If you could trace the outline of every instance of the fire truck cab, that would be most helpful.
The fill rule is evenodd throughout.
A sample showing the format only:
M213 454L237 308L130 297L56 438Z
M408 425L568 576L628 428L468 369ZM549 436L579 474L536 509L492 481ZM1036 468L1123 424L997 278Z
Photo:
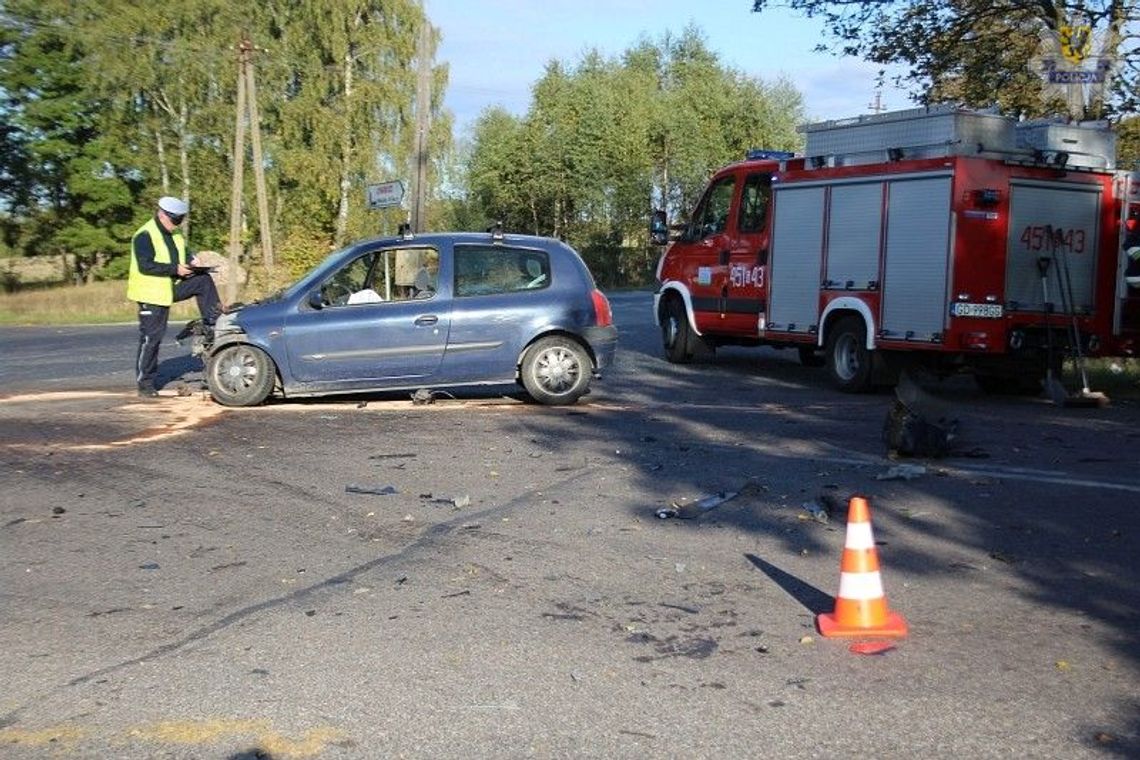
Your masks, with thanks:
M1115 171L1115 135L1102 123L1018 122L996 114L949 107L929 107L805 126L805 155L760 151L715 173L684 228L659 259L654 309L668 360L685 363L724 344L796 347L804 364L825 364L837 388L854 393L891 380L903 366L922 365L943 374L971 370L986 390L1039 392L1047 368L1078 347L1084 356L1132 354L1140 337L1140 288L1127 286L1129 235L1140 242L1135 220L1140 214L1140 173ZM655 230L665 227L658 211Z

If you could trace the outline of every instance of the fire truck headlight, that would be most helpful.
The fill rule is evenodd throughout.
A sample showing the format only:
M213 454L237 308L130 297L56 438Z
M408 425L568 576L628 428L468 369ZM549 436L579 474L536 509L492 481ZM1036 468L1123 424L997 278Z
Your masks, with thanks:
M989 337L987 332L971 332L963 335L961 340L964 348L972 350L988 350L989 346Z

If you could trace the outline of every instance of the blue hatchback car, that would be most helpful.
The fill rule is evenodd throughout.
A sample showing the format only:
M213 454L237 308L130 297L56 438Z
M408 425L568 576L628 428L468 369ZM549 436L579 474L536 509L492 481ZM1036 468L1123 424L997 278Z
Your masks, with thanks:
M226 406L262 404L275 390L286 398L329 394L520 383L534 400L544 404L572 404L588 391L592 378L613 361L618 338L609 303L576 250L555 239L496 233L433 233L363 241L333 254L282 293L221 315L205 354L207 383L213 399Z

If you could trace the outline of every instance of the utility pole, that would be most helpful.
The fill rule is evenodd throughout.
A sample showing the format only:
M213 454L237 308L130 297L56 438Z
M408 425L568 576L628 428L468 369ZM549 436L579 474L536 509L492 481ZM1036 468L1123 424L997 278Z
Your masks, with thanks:
M246 56L245 73L247 83L248 103L253 155L253 165L256 187L263 258L267 270L272 271L275 265L275 261L271 235L266 184L262 154L260 132L260 121L252 56ZM242 43L252 52L252 46L247 38Z
M426 205L428 162L428 137L430 129L431 85L431 60L429 55L431 27L425 16L418 41L417 51L416 125L415 142L415 178L412 204L411 225L414 232L423 232L426 225Z
M248 54L244 38L239 46L239 74L237 78L236 117L232 175L229 250L229 263L225 299L227 303L234 303L237 299L238 277L241 249L241 211L242 187L244 180L244 139L246 104L246 95L245 60Z
M244 34L238 46L237 96L231 196L231 208L229 254L230 275L226 287L226 300L231 303L237 299L237 276L241 253L241 218L245 155L245 131L246 119L250 122L253 156L263 260L267 270L271 271L275 265L268 210L268 203L260 136L260 124L252 57L254 49L251 41Z
M882 97L881 90L876 90L874 100L868 107L875 115L886 110L886 106L882 102Z

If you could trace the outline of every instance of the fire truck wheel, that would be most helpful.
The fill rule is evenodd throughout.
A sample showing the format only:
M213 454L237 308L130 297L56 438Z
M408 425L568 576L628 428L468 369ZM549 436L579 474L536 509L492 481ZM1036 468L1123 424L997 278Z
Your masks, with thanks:
M690 363L693 359L693 352L691 346L694 338L683 303L678 298L674 297L668 300L665 307L665 312L661 324L663 345L666 358L673 363Z
M866 347L865 326L859 317L843 317L829 332L825 354L828 370L836 387L841 391L851 393L865 392L871 389L872 368L871 353Z

